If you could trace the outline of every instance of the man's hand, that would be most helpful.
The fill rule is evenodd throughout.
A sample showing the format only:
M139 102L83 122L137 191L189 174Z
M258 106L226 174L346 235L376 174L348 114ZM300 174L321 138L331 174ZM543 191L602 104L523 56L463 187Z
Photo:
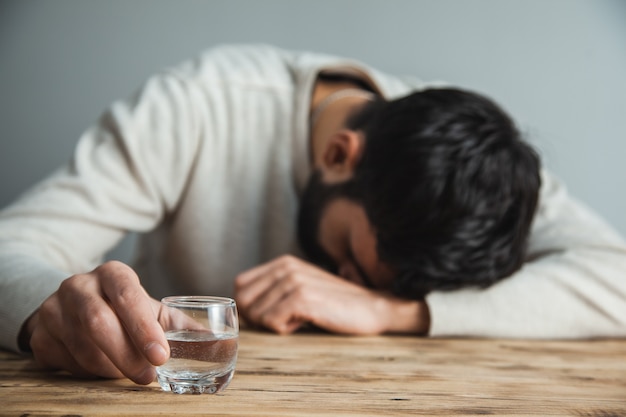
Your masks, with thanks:
M89 273L75 275L65 280L56 292L47 299L25 325L25 330L30 336L30 345L37 363L45 367L66 370L77 376L96 376L112 378L127 377L139 384L150 384L155 378L154 366L163 364L169 357L169 347L162 326L169 318L162 311L161 303L149 297L141 285L137 276L131 268L119 262L108 262Z
M371 290L334 275L292 256L284 256L240 274L236 279L235 296L240 313L251 323L263 326L281 334L287 334L295 331L305 323L311 323L330 332L359 335L398 332L421 334L428 332L429 322L428 310L424 302L399 299L386 293Z

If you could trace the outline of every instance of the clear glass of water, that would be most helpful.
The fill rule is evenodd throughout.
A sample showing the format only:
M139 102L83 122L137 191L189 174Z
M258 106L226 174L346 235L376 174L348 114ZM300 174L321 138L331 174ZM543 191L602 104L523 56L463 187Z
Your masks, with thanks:
M161 320L165 325L165 332L170 348L170 358L164 365L157 367L157 378L162 390L182 394L213 394L224 390L229 384L234 374L237 357L239 328L238 317L235 301L231 298L203 296L170 296L162 299L163 309Z

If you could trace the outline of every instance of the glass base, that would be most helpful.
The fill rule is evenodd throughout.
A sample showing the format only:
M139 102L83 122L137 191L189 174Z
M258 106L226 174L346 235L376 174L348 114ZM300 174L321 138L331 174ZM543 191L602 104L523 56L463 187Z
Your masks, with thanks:
M214 394L223 391L229 384L234 374L234 369L224 374L217 376L199 378L196 376L186 376L182 373L177 376L158 374L157 379L159 384L164 391L170 391L177 394Z

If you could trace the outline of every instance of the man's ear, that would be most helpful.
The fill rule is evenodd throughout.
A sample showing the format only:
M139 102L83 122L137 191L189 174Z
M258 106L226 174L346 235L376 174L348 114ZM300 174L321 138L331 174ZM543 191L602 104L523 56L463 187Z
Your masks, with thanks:
M361 155L363 144L363 140L360 134L355 131L347 129L343 129L335 132L328 140L322 154L322 166L321 168L323 177L326 182L333 183L342 182L351 178L355 167Z

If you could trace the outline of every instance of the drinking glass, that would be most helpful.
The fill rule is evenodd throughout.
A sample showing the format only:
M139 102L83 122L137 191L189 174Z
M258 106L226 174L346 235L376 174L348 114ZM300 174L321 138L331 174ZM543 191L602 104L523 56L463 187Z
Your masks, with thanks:
M161 299L164 310L160 316L165 324L165 332L170 348L170 358L165 364L157 367L157 380L163 390L181 394L213 394L224 390L229 384L234 374L237 357L239 327L236 305L233 299L222 297L200 296L172 296Z

